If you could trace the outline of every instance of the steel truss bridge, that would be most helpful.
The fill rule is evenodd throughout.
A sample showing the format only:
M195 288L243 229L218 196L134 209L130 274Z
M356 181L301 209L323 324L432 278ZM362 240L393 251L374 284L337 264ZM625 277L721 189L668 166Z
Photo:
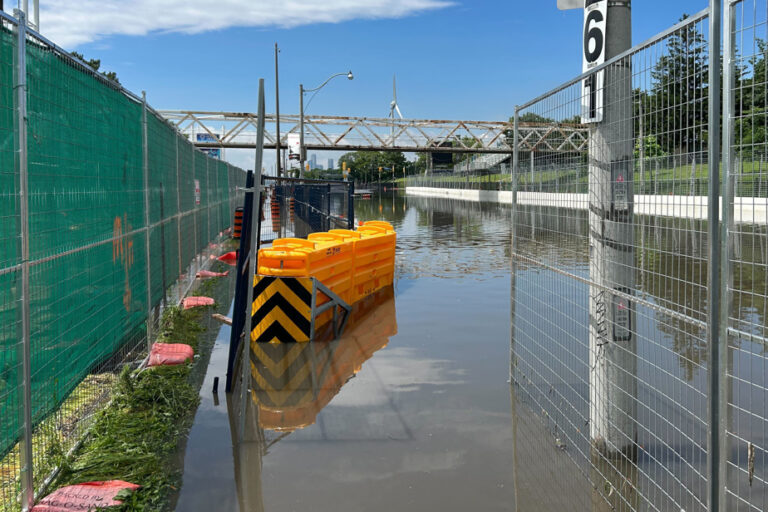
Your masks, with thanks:
M406 119L304 115L305 144L306 150L429 152L511 154L514 127L512 122ZM188 134L195 145L202 148L255 148L257 116L251 113L197 111L161 110L160 113L183 133ZM588 151L588 127L578 124L550 123L519 123L519 145L522 152L577 153ZM298 134L300 129L299 115L286 115L280 114L280 146L287 149L288 134ZM276 145L276 115L267 113L265 120L266 130L264 147L274 149ZM197 134L206 134L205 141L197 141Z

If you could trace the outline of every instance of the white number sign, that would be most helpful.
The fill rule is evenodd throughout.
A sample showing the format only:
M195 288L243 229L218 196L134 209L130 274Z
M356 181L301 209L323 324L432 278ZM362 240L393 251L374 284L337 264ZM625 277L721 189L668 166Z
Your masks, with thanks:
M583 58L583 72L587 72L605 62L605 44L607 9L608 0L586 0L584 7ZM582 82L582 123L597 123L602 121L603 115L603 105L604 71L599 71Z

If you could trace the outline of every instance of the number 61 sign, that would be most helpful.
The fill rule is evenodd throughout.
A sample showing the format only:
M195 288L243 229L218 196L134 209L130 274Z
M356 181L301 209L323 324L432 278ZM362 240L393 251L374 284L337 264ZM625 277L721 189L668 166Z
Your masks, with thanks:
M583 72L587 72L605 62L605 44L607 9L608 0L586 0L584 4L583 60ZM582 82L581 123L600 123L603 118L604 94L604 69L591 75Z

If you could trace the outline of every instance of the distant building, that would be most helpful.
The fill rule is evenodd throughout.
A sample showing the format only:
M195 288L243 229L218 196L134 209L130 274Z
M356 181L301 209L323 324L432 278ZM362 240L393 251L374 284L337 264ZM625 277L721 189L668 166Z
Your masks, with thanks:
M312 154L309 161L310 163L310 169L314 169L317 168L317 156L316 154Z
M334 169L334 159L330 158L329 158L327 162L327 169L330 170Z

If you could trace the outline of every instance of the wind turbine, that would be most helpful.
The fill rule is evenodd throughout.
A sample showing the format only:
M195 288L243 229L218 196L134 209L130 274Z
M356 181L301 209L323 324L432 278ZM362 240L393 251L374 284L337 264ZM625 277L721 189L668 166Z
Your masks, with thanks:
M396 93L396 77L393 73L393 98L390 104L390 111L389 116L392 122L391 131L392 144L394 145L394 141L395 135L394 136L395 126L395 111L400 119L404 119L398 105Z

